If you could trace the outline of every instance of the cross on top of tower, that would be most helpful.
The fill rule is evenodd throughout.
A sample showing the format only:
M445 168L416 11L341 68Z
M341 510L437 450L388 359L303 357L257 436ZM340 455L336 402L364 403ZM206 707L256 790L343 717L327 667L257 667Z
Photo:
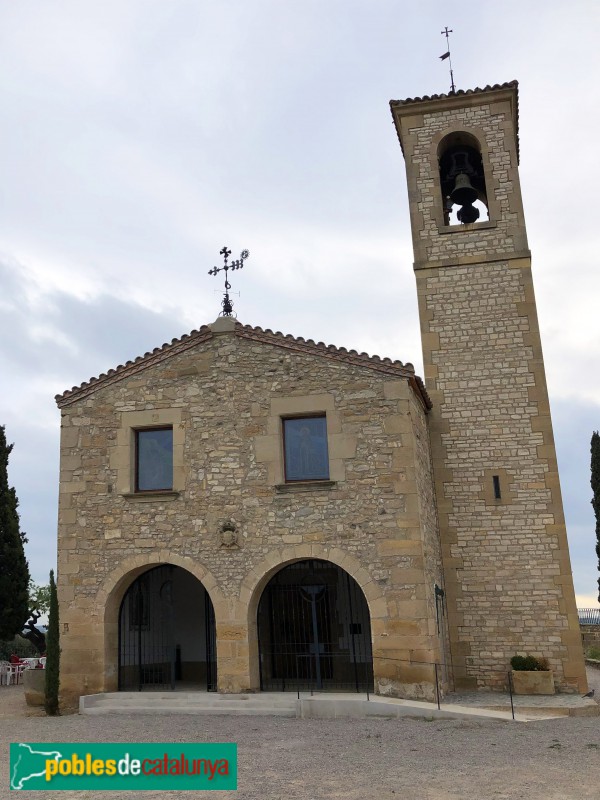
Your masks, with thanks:
M224 258L224 265L218 269L215 265L207 274L215 276L221 271L225 271L225 288L224 297L221 304L223 310L221 313L225 316L233 316L233 304L229 296L229 291L231 288L228 278L228 271L232 270L242 269L244 260L249 257L249 251L245 248L241 253L239 259L233 261L229 265L228 260L232 251L225 246L221 249L220 253Z
M441 35L445 35L447 44L447 50L444 54L439 57L442 61L448 58L449 62L449 66L451 81L451 88L450 93L455 95L456 89L454 81L449 42L449 34L454 31L445 26L445 30L441 31Z

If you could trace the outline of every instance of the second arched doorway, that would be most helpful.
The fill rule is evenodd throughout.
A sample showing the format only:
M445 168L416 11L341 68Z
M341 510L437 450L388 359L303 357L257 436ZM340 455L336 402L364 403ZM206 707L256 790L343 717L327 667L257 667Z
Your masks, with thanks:
M214 610L209 596L201 582L187 570L170 564L165 564L150 569L135 579L124 595L119 614L119 689L126 691L190 689L216 691L216 646Z
M331 562L315 559L309 559L292 563L278 571L267 584L260 599L257 615L261 690L280 691L299 689L363 691L373 690L373 672L370 618L367 602L359 585L346 571Z

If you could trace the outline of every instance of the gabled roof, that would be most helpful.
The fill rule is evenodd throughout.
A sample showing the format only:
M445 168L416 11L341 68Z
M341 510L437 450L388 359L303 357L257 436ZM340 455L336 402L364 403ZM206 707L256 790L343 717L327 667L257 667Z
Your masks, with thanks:
M349 364L366 367L394 378L406 378L426 409L430 409L432 405L421 378L416 375L412 364L360 353L309 339L287 335L267 329L242 324L236 321L231 333L241 338L286 349L306 355L311 355ZM99 389L120 381L195 347L213 338L213 326L206 325L201 328L163 345L130 361L60 394L55 396L58 407L62 408L80 400L94 393Z
M474 95L483 95L505 90L510 89L514 95L513 114L517 153L517 159L519 159L519 134L518 127L519 121L518 98L518 81L514 80L500 84L488 85L483 88L479 88L464 90L458 90L453 93L443 94L436 94L429 96L418 97L401 100L391 100L389 104L394 117L394 108L399 108L404 106L439 102L440 101L448 101L452 102L457 98L457 106L464 102L464 98ZM404 151L402 141L399 134L400 143L403 153Z

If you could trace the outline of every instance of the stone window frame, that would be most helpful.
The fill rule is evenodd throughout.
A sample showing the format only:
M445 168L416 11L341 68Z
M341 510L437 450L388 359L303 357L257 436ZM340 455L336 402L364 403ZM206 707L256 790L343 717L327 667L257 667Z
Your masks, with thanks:
M313 478L315 477L303 478L292 478L288 477L288 465L285 445L286 441L286 422L291 421L320 419L324 420L327 427L327 417L326 413L309 414L289 415L281 417L282 444L283 448L283 458L284 480L285 484L293 484L313 482L321 482L330 480L329 445L329 440L328 433L326 428L325 434L327 442L327 477Z
M484 500L486 506L504 506L512 504L514 500L511 486L514 482L514 477L512 473L503 468L489 468L484 470L482 481L482 486L479 497ZM495 497L494 484L494 478L497 478L500 491L500 497Z
M184 491L186 474L184 462L184 452L185 426L182 420L182 410L178 408L152 409L141 411L120 411L120 426L117 432L116 446L111 451L110 466L117 472L116 485L116 492L129 500L150 501L158 499L174 500ZM136 491L135 475L136 461L136 430L171 427L173 431L173 481L171 490L152 490Z
M345 479L345 461L356 456L356 436L343 434L340 413L336 408L333 393L272 398L266 425L266 434L254 438L254 448L256 461L266 466L268 484L275 487L278 492L306 491L332 488ZM325 415L327 424L327 435L329 459L329 480L297 481L286 483L285 478L282 421L285 417Z
M141 460L140 455L140 434L149 433L155 431L170 431L171 435L171 457L173 446L173 425L167 425L165 426L153 426L133 429L134 435L134 487L135 493L143 493L161 491L172 491L173 487L172 464L171 467L171 476L170 485L153 489L144 489L140 488L140 464Z

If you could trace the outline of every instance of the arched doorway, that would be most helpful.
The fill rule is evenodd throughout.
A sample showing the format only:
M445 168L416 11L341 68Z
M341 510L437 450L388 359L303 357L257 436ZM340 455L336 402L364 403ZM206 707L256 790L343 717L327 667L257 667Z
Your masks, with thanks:
M311 559L292 563L278 571L265 587L259 603L257 615L261 690L280 691L299 689L365 691L373 688L373 671L369 607L360 586L345 570L328 561Z
M133 581L122 601L119 614L119 689L124 691L165 690L178 688L216 690L216 643L214 610L209 596L201 582L186 569L169 564L149 569Z

